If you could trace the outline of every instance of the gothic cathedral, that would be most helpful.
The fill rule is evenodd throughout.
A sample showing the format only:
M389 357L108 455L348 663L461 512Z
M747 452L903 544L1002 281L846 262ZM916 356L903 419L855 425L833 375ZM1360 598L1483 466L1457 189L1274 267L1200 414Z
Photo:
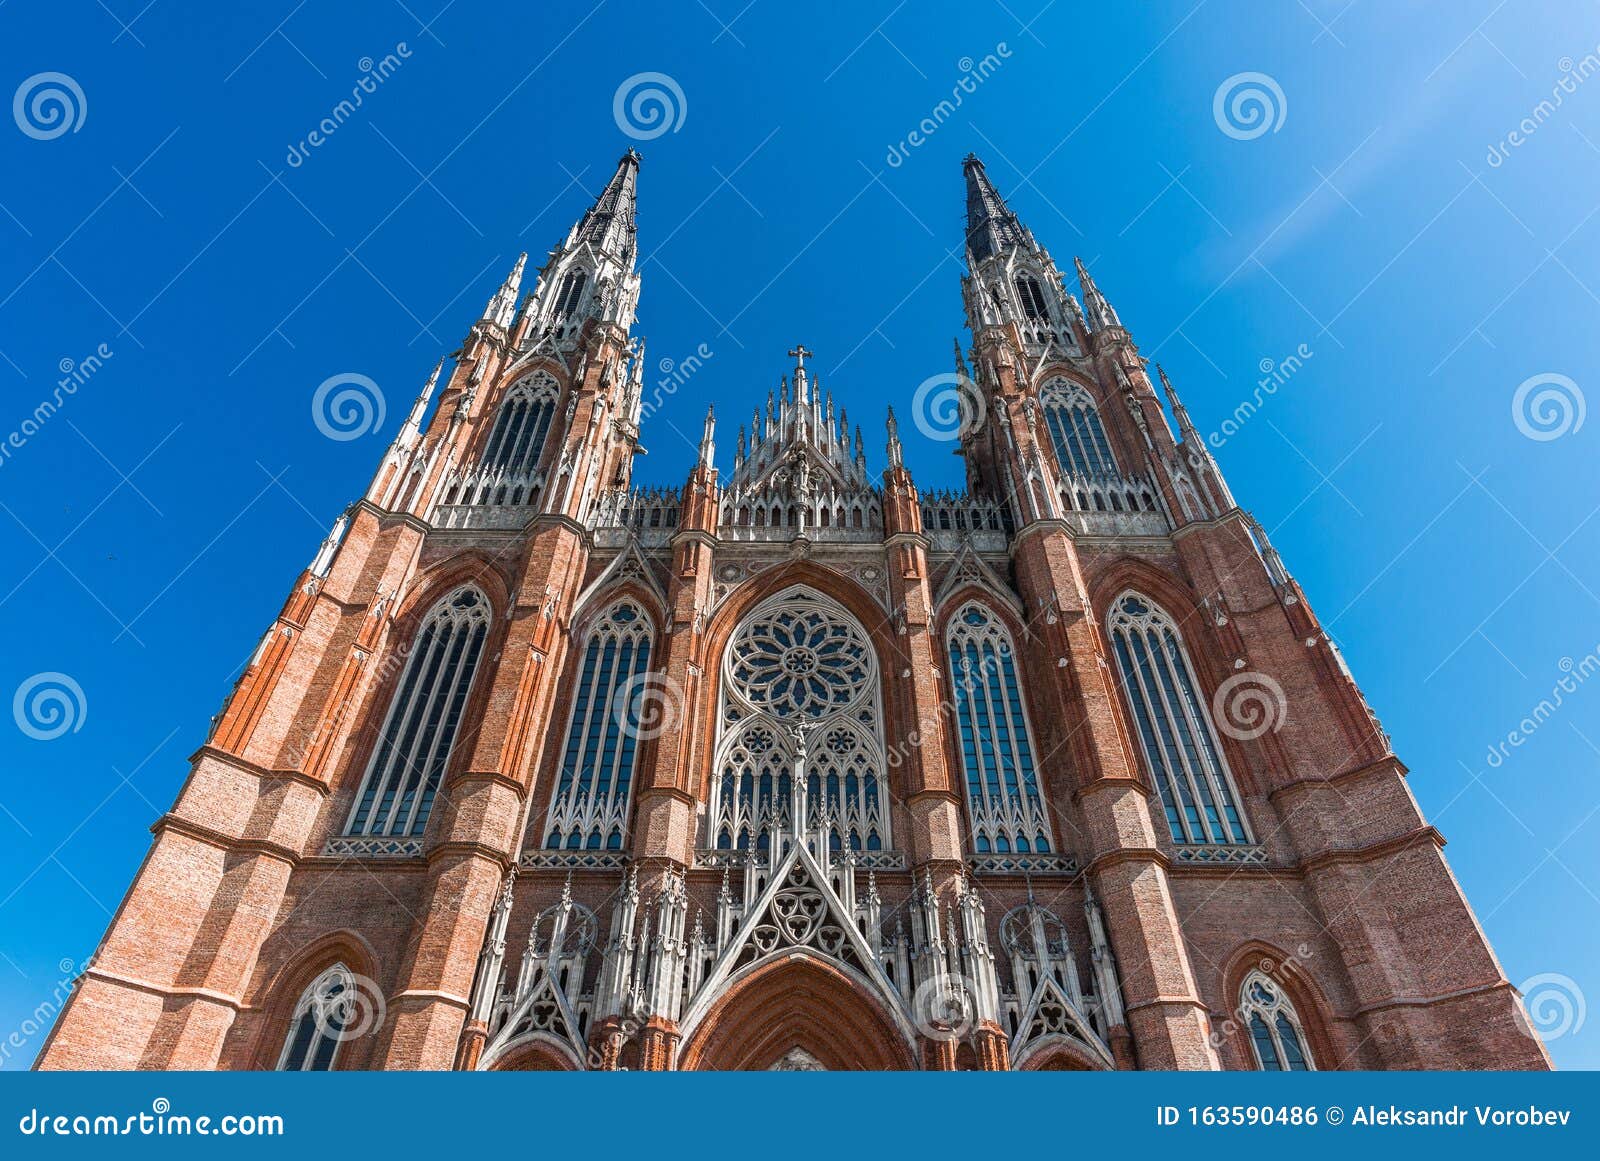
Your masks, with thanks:
M437 367L372 478L299 579L223 709L39 1062L46 1069L1541 1069L1550 1066L1359 688L1258 522L1240 508L1166 374L1153 384L1128 330L1081 262L1069 281L969 156L963 299L972 342L940 385L967 473L962 493L918 491L890 412L882 477L797 344L788 376L756 406L722 475L707 414L696 464L680 487L634 485L642 424L654 409L635 326L638 155L630 152L524 293L521 260L472 327L447 376Z

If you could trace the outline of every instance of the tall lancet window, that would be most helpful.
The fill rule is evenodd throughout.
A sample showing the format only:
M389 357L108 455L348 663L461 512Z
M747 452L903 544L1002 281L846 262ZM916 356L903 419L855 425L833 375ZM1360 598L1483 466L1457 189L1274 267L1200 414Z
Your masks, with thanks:
M1020 691L1013 643L1001 620L983 605L970 601L952 618L946 640L965 777L973 847L977 853L1048 853L1051 849L1050 828L1039 790L1030 730Z
M804 744L806 824L811 831L826 830L830 848L871 852L891 849L883 736L879 672L875 653L861 625L840 606L805 587L795 587L762 603L738 626L723 658L718 735L706 845L723 850L767 850L789 823L793 802L792 778L800 746Z
M436 604L424 620L410 648L401 681L393 699L361 791L344 832L350 836L412 836L422 834L458 733L467 699L489 627L490 605L480 590L469 586L456 590Z
M1226 844L1250 841L1237 804L1237 797L1205 704L1195 685L1192 668L1176 624L1166 612L1140 595L1126 593L1113 602L1108 628L1145 760L1166 812L1173 840L1185 844Z
M580 270L568 270L564 278L558 295L556 311L558 316L569 317L576 312L581 302L587 279L586 271Z
M517 383L507 391L500 405L483 457L484 467L511 471L531 470L538 464L559 396L559 388L554 378L544 371L539 371Z
M1258 1069L1266 1071L1314 1071L1314 1064L1304 1046L1305 1041L1299 1021L1291 1002L1278 983L1259 971L1253 971L1242 984L1238 1014L1249 1030L1252 1049Z
M340 962L322 972L303 992L295 1008L288 1034L276 1068L281 1071L324 1071L332 1069L349 1027L360 1019L360 995L353 974Z
M557 787L549 809L545 844L548 849L621 850L625 841L637 742L649 725L655 701L662 691L648 685L652 637L651 621L635 603L625 600L612 605L589 630L582 654L582 665L572 689L572 705Z
M1059 464L1065 472L1087 476L1116 475L1117 469L1097 408L1087 391L1080 385L1059 377L1047 381L1041 393L1041 400Z
M1015 283L1025 316L1030 319L1041 319L1047 322L1050 321L1050 315L1042 289L1038 281L1030 275L1024 275L1017 278Z

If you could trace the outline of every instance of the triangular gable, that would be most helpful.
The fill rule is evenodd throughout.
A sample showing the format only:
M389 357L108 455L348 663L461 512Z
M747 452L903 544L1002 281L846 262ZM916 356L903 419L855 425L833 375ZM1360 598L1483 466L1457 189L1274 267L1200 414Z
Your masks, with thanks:
M552 1037L571 1048L580 1060L584 1058L586 1048L583 1040L578 1034L579 1022L564 991L555 986L546 965L541 963L536 970L535 981L525 996L514 1004L503 1023L483 1052L481 1059L489 1062L510 1043L526 1036L540 1034Z
M972 545L971 537L963 537L961 545L948 567L933 602L934 610L940 610L951 596L968 585L973 585L1005 601L1020 619L1025 617L1023 606L1006 581L980 557Z
M1065 1036L1081 1044L1111 1068L1116 1067L1111 1054L1085 1017L1069 1000L1053 976L1044 975L1028 1004L1011 1042L1010 1053L1013 1060L1032 1044L1052 1036Z
M704 1016L734 974L781 953L810 952L845 966L875 987L894 1020L908 1036L914 1035L898 1000L898 994L810 851L802 843L794 842L691 1001L681 1023L685 1038Z
M637 536L630 535L626 544L595 580L585 587L578 598L575 606L581 616L593 596L613 584L635 579L655 597L664 615L669 608L667 597L647 559L642 553Z

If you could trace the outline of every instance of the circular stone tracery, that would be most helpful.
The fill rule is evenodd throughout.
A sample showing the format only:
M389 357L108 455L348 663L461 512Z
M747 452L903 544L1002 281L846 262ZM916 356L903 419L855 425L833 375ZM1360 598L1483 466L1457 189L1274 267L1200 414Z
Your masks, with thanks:
M855 623L818 603L784 603L742 626L729 649L731 683L738 693L752 704L779 717L823 717L855 703L868 688L873 674L870 646Z

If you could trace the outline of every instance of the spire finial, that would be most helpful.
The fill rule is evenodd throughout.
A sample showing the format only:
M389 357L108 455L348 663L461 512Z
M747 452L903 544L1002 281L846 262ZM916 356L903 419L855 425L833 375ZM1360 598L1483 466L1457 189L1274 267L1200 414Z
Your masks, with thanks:
M712 466L714 458L714 431L715 425L714 406L709 405L704 423L702 439L699 446L699 465L708 468Z
M1098 288L1081 258L1074 256L1074 262L1086 310L1089 329L1097 331L1106 327L1121 326L1120 321L1115 311Z
M493 323L503 329L509 329L515 314L518 293L527 258L527 252L521 253L509 275L492 297L485 309L483 320Z
M899 435L897 421L891 405L888 409L886 424L888 437L887 452L890 470L903 470L903 450Z

